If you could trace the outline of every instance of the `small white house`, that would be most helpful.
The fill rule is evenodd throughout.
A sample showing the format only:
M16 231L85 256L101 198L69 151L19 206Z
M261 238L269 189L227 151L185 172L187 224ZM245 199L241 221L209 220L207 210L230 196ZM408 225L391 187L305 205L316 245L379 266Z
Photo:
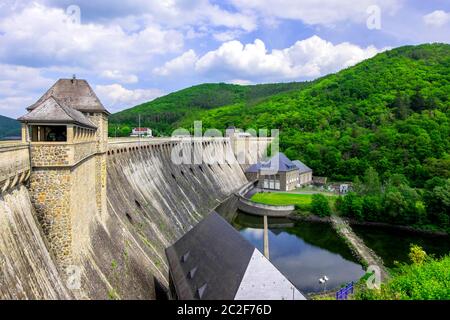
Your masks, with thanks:
M349 189L349 185L347 184L340 184L339 189L340 194L344 194L348 193Z
M149 128L145 128L141 127L139 128L134 128L133 127L131 136L133 137L144 136L148 137L152 137L152 130Z
M233 126L226 128L226 136L232 138L245 138L252 137L252 135L248 132L246 132L241 129L236 128Z

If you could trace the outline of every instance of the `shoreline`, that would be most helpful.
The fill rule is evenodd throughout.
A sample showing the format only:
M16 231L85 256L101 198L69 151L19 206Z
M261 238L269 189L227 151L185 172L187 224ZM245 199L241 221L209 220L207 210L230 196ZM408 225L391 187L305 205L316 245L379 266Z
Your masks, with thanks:
M350 225L364 226L371 227L378 227L391 229L400 230L413 233L432 236L443 237L449 237L450 235L443 231L434 231L416 228L412 226L400 225L391 224L382 222L360 221L354 219L344 218ZM296 221L318 222L323 223L331 223L330 217L321 217L314 215L300 215L295 212L287 216L287 218Z

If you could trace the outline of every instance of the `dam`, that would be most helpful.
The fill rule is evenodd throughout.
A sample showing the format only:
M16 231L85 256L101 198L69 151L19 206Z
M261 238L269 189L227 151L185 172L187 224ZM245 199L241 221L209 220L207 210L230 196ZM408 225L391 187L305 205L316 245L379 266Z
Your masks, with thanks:
M169 297L169 267L164 251L189 231L215 208L248 182L244 174L243 165L234 160L221 163L206 160L199 164L174 164L171 158L174 150L181 142L170 138L134 139L107 139L107 111L99 105L95 95L83 80L68 79L56 84L34 105L29 108L30 113L23 117L22 142L7 142L0 145L0 299L153 299ZM183 145L194 153L209 147L219 156L231 160L236 158L238 146L245 146L245 159L257 162L271 142L271 138L223 138L193 139ZM67 129L57 128L50 115L63 115ZM76 94L88 97L65 99L69 88L78 85ZM79 112L66 109L65 100L82 105ZM41 121L41 113L45 113L45 120Z
M73 222L74 260L73 264L81 275L81 289L67 291L65 283L70 275L60 270L38 220L34 202L28 188L30 184L30 162L27 144L19 143L0 146L2 193L0 197L0 258L2 269L1 298L53 299L58 298L88 298L155 299L155 286L165 290L168 286L168 268L164 250L199 222L207 214L247 182L241 166L237 163L224 164L176 165L171 162L171 151L176 143L169 139L153 139L145 141L111 139L108 143L108 150L106 154L106 171L107 175L106 200L107 210L102 212L95 210L92 216L79 215ZM233 154L230 140L217 138L212 141L216 149L226 153ZM78 198L81 208L86 199Z

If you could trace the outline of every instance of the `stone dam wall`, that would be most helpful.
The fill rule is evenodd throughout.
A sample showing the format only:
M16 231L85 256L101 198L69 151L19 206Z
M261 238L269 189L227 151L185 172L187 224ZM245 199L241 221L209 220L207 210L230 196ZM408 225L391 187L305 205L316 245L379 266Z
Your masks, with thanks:
M57 264L38 220L27 187L27 179L18 179L15 186L2 193L0 199L0 298L57 299L154 299L164 294L168 285L168 269L164 249L178 239L213 209L248 182L240 165L232 161L220 164L173 164L171 157L175 142L152 139L144 142L119 141L109 142L105 162L107 188L106 204L107 210L92 210L87 207L97 195L87 187L79 193L81 199L70 206L78 206L76 212L87 212L71 218L73 222L71 239L74 250L72 265L63 267ZM183 154L202 152L198 146L213 148L216 154L228 159L235 158L230 140L217 138L207 142L197 141L183 147ZM83 171L96 166L87 165L75 169L74 178L81 186L85 183L92 186L93 181L85 180Z
M50 254L39 225L36 220L34 211L28 191L24 185L19 185L0 194L0 299L69 299L73 297L69 290L67 289L53 258Z

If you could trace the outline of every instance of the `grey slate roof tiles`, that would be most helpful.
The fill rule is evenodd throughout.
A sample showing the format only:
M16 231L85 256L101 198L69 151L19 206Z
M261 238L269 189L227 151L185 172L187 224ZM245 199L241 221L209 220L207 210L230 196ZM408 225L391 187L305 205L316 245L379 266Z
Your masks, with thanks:
M307 166L302 162L299 160L293 160L292 162L296 165L300 172L301 173L311 172L313 170Z
M266 170L271 171L285 172L295 170L298 168L283 152L278 152L271 158L268 161L254 164L247 169L246 172L254 173Z
M59 102L79 111L84 112L102 112L109 113L102 104L86 80L80 79L59 79L37 102L27 108L30 111L34 109L44 101L48 99L51 95L59 101Z
M33 110L27 114L23 116L17 120L26 122L47 123L72 123L80 125L85 127L92 128L97 128L84 114L77 110L67 106L59 101L55 97L51 96L35 106Z
M213 212L199 223L174 244L165 250L170 268L171 276L174 281L178 298L184 300L200 299L213 300L234 299L254 250L253 246L240 235L234 228L215 212ZM189 272L194 273L193 278L189 278Z

